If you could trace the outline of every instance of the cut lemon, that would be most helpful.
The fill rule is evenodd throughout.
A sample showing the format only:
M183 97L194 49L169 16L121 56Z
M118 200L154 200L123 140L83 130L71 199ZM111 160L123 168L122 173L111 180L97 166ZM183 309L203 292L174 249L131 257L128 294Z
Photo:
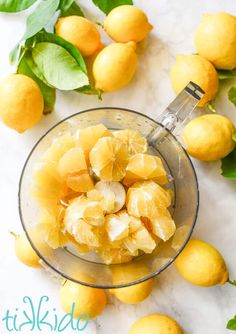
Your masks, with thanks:
M65 134L54 139L49 148L47 149L42 158L44 160L57 163L64 154L70 149L75 146L75 141L72 135L68 134Z
M129 252L125 249L118 247L120 248L115 248L103 247L99 249L99 254L102 259L103 259L104 263L108 265L113 264L117 264L126 263L132 260L132 257Z
M98 140L103 137L112 136L111 132L102 124L98 124L98 125L87 127L83 129L79 129L76 134L75 139L76 137L76 144L82 148L87 157L89 153Z
M165 185L168 181L166 172L162 162L160 158L156 156L145 154L136 154L130 158L127 168L127 171L123 182L126 186L130 186L134 183L141 180L152 180L156 182L161 185Z
M39 219L37 226L39 232L42 236L45 241L51 248L56 249L65 245L69 240L68 236L63 232L64 228L63 221L65 212L63 207L61 206L56 206L58 207L54 210L43 210Z
M62 187L63 183L57 170L56 164L48 161L37 164L34 173L32 189L32 194L38 202L39 205L43 207L51 207L51 206L55 207L59 202Z
M105 181L120 181L125 175L126 171L126 167L128 163L128 152L127 145L123 143L123 142L116 138L110 137L105 137L99 139L93 148L90 153L90 161L92 169L96 175Z
M106 205L107 207L106 213L115 213L121 210L125 203L126 197L126 193L124 187L118 182L111 182L101 181L97 183L96 182L95 189L97 190L102 194L104 199L105 203L113 203L113 206Z
M176 230L176 227L174 222L168 210L166 210L166 212L162 215L158 217L151 220L152 230L153 234L154 234L164 241L166 241L170 239L174 234Z
M105 223L106 229L108 236L109 240L112 242L124 239L124 238L128 237L129 233L129 221L125 219L122 219L122 217L118 215L114 214L110 214L105 217Z
M87 197L95 201L99 201L102 208L105 213L111 213L114 211L115 203L115 196L113 192L111 191L107 191L105 195L100 191L96 189L93 189L87 192Z
M138 255L137 250L141 250L146 253L152 253L155 248L156 248L156 244L150 233L148 231L144 226L142 226L135 232L126 239L125 238L124 245L126 249L134 256Z
M84 152L83 152L82 148L78 147L74 147L76 148L72 148L65 152L65 153L61 158L59 161L58 166L58 170L61 176L64 177L70 174L81 173L79 172L87 170L87 164L85 158Z
M66 180L67 186L71 189L76 192L87 192L94 188L94 185L92 177L87 173L83 173L85 174L77 175L72 175L68 176Z
M146 153L148 148L147 140L137 131L133 130L126 129L128 130L121 130L113 132L114 137L115 137L119 139L126 144L127 144L128 148L129 155L131 155L131 156L138 153Z

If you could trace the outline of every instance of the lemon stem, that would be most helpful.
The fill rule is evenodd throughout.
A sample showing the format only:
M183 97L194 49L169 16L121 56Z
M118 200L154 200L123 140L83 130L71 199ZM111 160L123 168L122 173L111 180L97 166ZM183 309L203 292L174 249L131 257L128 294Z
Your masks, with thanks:
M233 281L229 279L228 280L227 282L232 285L235 286L236 286L236 280L233 280Z
M19 235L12 231L8 232L16 239L20 236Z

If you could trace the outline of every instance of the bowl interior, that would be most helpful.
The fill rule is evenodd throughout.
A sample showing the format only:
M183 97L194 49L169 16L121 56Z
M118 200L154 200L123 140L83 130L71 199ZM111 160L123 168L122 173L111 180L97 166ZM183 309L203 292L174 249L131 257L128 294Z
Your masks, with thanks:
M77 248L72 245L47 252L43 249L40 243L30 231L31 227L35 225L40 209L31 194L31 187L34 167L54 138L66 133L74 133L78 129L102 123L111 130L128 128L140 131L144 136L148 135L152 129L159 125L153 120L146 116L133 111L117 108L104 108L84 111L67 118L56 125L51 129L40 139L31 152L22 171L19 190L19 210L22 224L33 247L46 265L52 268L56 272L66 278L86 285L104 288L115 288L135 284L157 275L170 265L181 251L190 237L196 221L198 206L198 187L195 173L191 161L183 148L170 133L158 147L151 147L151 153L160 156L168 172L170 181L168 186L174 191L174 198L171 211L178 230L175 236L166 242L162 242L152 254L146 254L133 259L130 263L115 265L104 265L94 253L80 254ZM112 279L113 273L118 270L122 275L122 279L117 283ZM92 276L92 284L90 279L85 279Z

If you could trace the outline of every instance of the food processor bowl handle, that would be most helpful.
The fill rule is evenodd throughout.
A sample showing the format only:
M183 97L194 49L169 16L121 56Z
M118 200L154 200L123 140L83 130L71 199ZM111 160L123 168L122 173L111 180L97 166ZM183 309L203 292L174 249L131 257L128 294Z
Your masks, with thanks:
M183 89L169 105L162 114L158 117L157 122L163 126L161 127L157 127L152 130L148 136L147 139L150 145L155 146L155 147L162 142L162 140L170 133L175 134L182 125L183 123L188 117L195 108L205 93L198 85L190 81L188 85Z

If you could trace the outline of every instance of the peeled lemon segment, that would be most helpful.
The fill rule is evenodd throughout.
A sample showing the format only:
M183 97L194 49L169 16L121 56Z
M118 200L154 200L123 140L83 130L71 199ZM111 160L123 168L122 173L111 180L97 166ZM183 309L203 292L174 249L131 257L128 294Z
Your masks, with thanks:
M95 247L95 248L99 246L99 240L98 236L94 233L92 226L88 224L82 219L76 221L74 225L72 226L70 231L68 231L75 239L78 243L87 245L87 246L91 247Z
M77 147L69 149L64 155L63 155L59 161L58 166L58 170L61 176L64 177L69 174L71 174L78 173L82 171L87 170L87 165L84 153L82 149L83 148Z
M130 156L131 156L138 153L146 153L148 148L147 140L137 131L133 130L126 129L128 130L121 130L113 132L114 137L118 138L119 139L126 144L127 144L128 148L128 152Z
M63 232L64 228L63 222L65 211L64 213L64 208L60 206L57 206L55 210L43 210L37 224L37 228L42 237L49 246L54 249L64 246L69 241L68 237L64 231Z
M94 183L92 177L87 173L83 173L85 174L77 175L72 175L68 176L66 180L67 186L71 189L76 192L87 192L94 188Z
M166 184L168 181L166 171L160 158L156 156L145 154L136 154L130 158L129 162L127 166L127 171L123 182L127 187L138 181L143 180L152 180L162 185Z
M112 136L111 132L102 124L99 124L94 126L88 127L81 129L78 130L75 136L76 145L77 145L82 148L87 157L89 153L98 140L103 137Z
M58 204L61 192L62 186L62 181L58 172L55 164L48 161L46 162L42 162L36 165L33 178L33 183L31 191L34 198L36 199L40 206L45 207L49 207L54 206Z
M104 263L108 265L113 264L119 264L128 262L132 260L132 256L130 254L127 250L128 249L120 248L115 248L103 247L99 249L99 254L102 259L103 259Z
M93 189L87 192L87 197L95 201L99 201L102 208L105 213L111 213L114 211L115 203L115 196L113 192L112 191L108 191L106 194L106 196L104 196L102 192L96 189Z
M86 196L81 196L76 199L67 207L64 222L65 222L65 226L68 232L72 230L73 226L78 220L82 219L87 223L90 225L96 226L100 226L104 224L104 216L103 211L99 203L91 200L85 197Z
M106 230L110 241L115 241L125 239L123 238L128 237L129 231L129 222L123 219L117 215L113 214L109 215L108 214L105 218Z
M164 241L166 241L170 239L174 234L176 230L176 228L175 224L173 220L170 216L168 217L167 210L166 214L159 217L151 220L152 228L152 232L157 236Z
M177 228L172 241L171 246L175 251L180 251L178 250L182 247L184 243L187 239L190 233L190 226L186 225L183 225Z
M54 139L51 144L50 146L43 155L41 160L45 160L51 162L58 163L58 162L61 158L67 151L75 146L75 141L72 135L68 134L65 134Z
M124 245L127 249L133 256L137 256L138 255L138 251L141 250L145 252L146 253L152 253L152 251L156 248L156 244L150 233L149 233L145 227L141 227L124 241Z
M128 163L128 152L127 145L123 143L123 142L116 138L110 137L103 137L105 138L100 138L92 149L90 153L90 161L93 172L104 181L120 181L124 176L126 172L126 167Z
M100 181L95 185L95 189L99 191L103 196L107 209L107 213L114 213L120 211L123 207L125 203L126 197L126 193L124 187L118 182L114 182ZM111 203L114 205L109 205L109 203Z

